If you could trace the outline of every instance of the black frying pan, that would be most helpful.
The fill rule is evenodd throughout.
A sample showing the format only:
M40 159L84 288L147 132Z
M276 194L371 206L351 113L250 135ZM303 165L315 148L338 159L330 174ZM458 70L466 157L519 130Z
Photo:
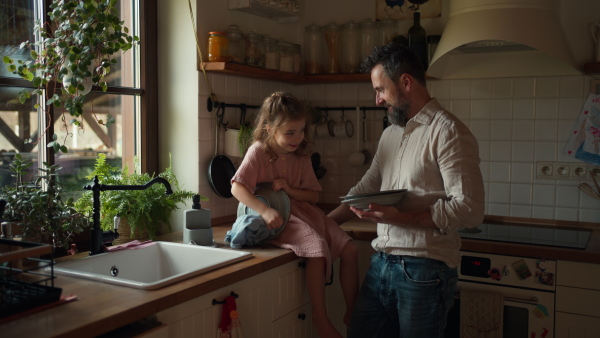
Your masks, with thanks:
M234 196L231 193L231 181L236 171L235 167L231 160L226 155L218 155L218 144L220 123L217 112L215 152L215 155L211 161L208 170L208 179L212 189L219 196L223 198L230 198Z

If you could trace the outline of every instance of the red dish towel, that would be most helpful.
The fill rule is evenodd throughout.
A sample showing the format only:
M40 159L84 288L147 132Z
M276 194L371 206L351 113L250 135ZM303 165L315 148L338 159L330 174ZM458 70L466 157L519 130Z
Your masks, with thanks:
M243 336L241 328L241 324L239 319L235 300L235 296L229 296L225 298L225 304L223 304L221 323L220 323L217 336L219 338L243 338Z

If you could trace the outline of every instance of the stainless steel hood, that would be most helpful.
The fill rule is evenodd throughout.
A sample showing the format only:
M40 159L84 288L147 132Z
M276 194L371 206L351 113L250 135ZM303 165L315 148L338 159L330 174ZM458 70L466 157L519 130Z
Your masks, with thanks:
M539 76L580 75L581 71L576 68L559 18L556 12L554 0L451 0L449 19L438 46L427 71L428 75L435 78L449 79Z

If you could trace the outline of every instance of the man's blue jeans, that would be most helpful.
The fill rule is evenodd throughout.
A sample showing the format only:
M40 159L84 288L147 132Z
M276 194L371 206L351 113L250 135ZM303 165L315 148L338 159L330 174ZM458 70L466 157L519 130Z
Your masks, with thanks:
M408 256L396 256L379 252L371 257L371 264L361 288L353 313L349 329L349 338L385 337L424 338L443 337L447 314L453 304L453 297L457 286L458 276L456 268L450 268L443 262L432 259Z

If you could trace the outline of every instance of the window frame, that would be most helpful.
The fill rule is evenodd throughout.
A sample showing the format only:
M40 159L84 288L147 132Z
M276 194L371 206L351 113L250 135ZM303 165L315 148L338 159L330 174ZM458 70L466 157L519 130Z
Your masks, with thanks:
M140 87L136 88L109 86L106 93L139 96L140 105L139 138L138 136L140 165L142 172L154 173L159 172L158 141L158 71L157 48L157 0L138 0L139 4L140 52ZM23 79L0 76L0 86L34 88L30 82ZM53 149L44 147L39 149L41 160L53 164L55 155ZM54 132L53 122L45 135L44 145L52 141L52 136ZM49 1L43 0L44 16L48 21ZM45 106L53 117L54 106Z

